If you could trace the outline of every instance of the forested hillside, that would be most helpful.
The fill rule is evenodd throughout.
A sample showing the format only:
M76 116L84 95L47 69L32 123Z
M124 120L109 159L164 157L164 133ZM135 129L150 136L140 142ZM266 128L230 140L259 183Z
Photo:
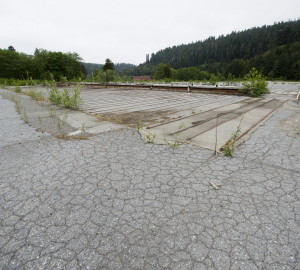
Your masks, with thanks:
M281 22L270 26L257 27L239 32L233 32L225 36L211 37L205 40L185 45L175 46L164 49L152 54L149 60L143 64L130 71L135 75L153 75L156 66L161 63L169 64L172 68L177 69L192 67L197 67L202 71L208 71L209 73L218 74L226 77L230 74L240 77L244 76L254 66L258 68L264 75L270 78L300 79L300 20L295 21Z

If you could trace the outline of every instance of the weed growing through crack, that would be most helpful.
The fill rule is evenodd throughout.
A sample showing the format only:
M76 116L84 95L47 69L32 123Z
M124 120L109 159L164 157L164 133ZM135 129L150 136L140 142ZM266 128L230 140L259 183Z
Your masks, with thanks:
M165 143L171 147L172 149L173 147L173 150L179 146L180 144L178 140L176 139L175 141L171 142L170 142L166 140L168 139L164 138Z
M178 137L178 133L177 133L176 138L173 142L170 142L166 140L168 139L164 138L164 140L167 144L173 148L173 150L179 146L180 144ZM178 128L177 132L178 132L182 129L186 128L184 127L186 126L182 123Z
M136 123L136 129L138 132L139 133L142 127L142 123L139 119Z
M15 97L14 103L15 101L16 110L19 114L20 113L22 109L21 100L20 96L19 98L18 96L16 99Z
M230 139L225 145L223 148L223 152L225 156L233 157L232 156L235 149L235 144L241 132L240 123L236 131L233 133Z
M25 110L24 110L22 115L23 117L23 119L25 123L29 123L28 115L27 114Z
M83 137L86 131L85 130L85 123L83 123L81 124L80 133L81 137Z
M156 138L156 134L154 133L150 133L145 135L145 140L146 138L147 143L153 143L155 138Z
M183 122L178 128L178 131L180 131L180 130L185 128L185 126Z
M17 112L20 114L21 114L22 107L21 102L22 98L19 96L17 96L12 94L10 95L5 95L6 98L15 103L15 107Z
M44 101L45 99L44 95L42 91L38 91L34 89L31 89L24 92L24 93L29 96L33 99L39 101Z
M235 144L241 133L241 125L245 112L244 112L241 118L238 126L235 132L232 133L231 137L221 149L222 152L223 150L224 155L227 156L232 157L232 155L235 149Z

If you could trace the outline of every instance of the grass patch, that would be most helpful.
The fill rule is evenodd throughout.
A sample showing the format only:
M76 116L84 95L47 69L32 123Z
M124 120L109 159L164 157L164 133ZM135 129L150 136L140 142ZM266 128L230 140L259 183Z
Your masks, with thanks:
M29 96L33 99L39 101L44 101L47 99L44 96L44 95L42 91L38 91L34 89L29 89L31 90L27 90L23 93L28 96Z
M14 90L16 93L21 93L22 91L22 90L20 86L16 86Z

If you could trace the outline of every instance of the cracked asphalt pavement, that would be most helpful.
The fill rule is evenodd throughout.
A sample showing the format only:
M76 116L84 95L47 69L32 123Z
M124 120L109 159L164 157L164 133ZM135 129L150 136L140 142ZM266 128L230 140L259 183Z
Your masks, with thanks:
M0 98L0 269L173 269L237 269L292 269L300 269L300 162L299 109L285 106L254 132L248 140L237 148L233 158L214 156L213 152L190 145L182 145L175 149L165 145L147 144L134 129L127 128L122 130L103 133L85 140L62 140L37 131L23 122L15 111L14 103Z

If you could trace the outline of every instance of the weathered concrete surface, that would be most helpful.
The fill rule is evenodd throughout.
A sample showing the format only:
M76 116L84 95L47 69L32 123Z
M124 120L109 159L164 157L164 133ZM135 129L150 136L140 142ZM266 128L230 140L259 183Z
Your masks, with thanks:
M144 143L135 130L129 129L104 133L83 141L61 140L36 132L34 128L23 123L15 112L13 103L0 98L0 269L196 269L300 269L300 254L300 163L299 110L293 106L282 108L252 134L250 139L237 149L233 158L214 156L212 152L188 145L183 145L175 149L169 147Z
M75 110L65 108L61 106L56 106L47 101L39 102L33 100L28 96L19 94L0 88L0 98L2 96L16 103L16 107L22 119L31 126L35 128L36 130L49 133L58 136L74 136L78 135L83 136L83 132L86 136L109 131L122 129L124 126L105 121L100 121L97 117ZM47 96L47 91L45 87L43 89L46 98Z
M150 128L145 128L141 130L142 133L145 138L150 135L155 137L154 143L173 143L177 141L181 143L189 143L208 149L217 151L231 139L233 133L239 131L243 134L246 132L252 131L263 121L281 106L285 103L281 100L269 99L257 99L253 98L238 102L233 104L196 114L160 125L154 126Z
M237 96L227 96L196 93L186 93L167 91L156 91L135 89L104 88L100 89L86 89L81 92L85 103L79 107L84 111L95 114L108 113L125 113L139 111L154 111L159 110L175 112L201 106L218 106L218 103L226 104L245 99L247 97Z

